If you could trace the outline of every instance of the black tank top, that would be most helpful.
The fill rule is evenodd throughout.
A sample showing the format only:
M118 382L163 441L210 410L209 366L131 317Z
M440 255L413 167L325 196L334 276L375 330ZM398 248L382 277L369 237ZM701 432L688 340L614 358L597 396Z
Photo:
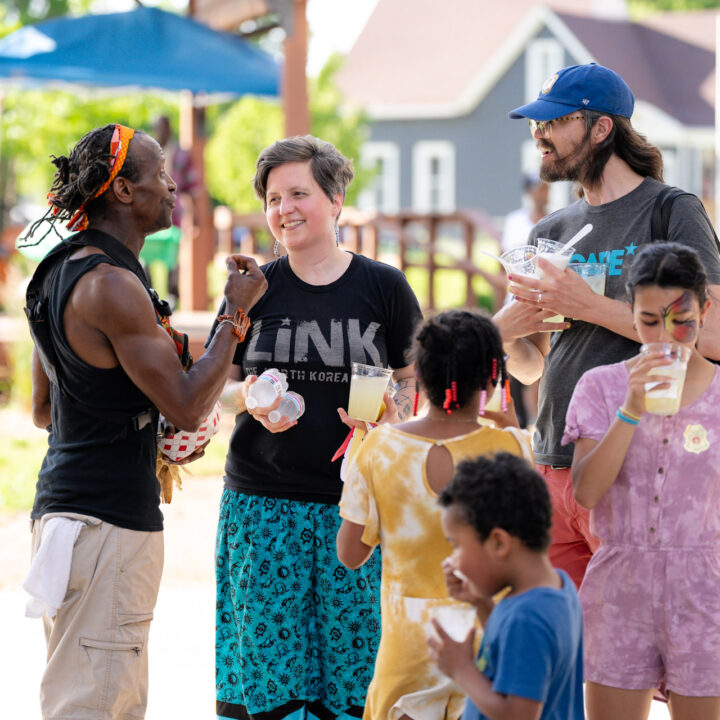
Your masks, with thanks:
M83 412L51 384L51 404L52 424L49 435L49 448L41 467L32 514L33 519L51 512L75 512L90 515L120 527L143 531L163 530L163 516L159 509L159 484L155 475L156 455L156 422L135 431L129 422L120 423L102 419ZM150 401L130 379L120 365L110 369L97 368L85 362L74 353L67 341L62 317L69 297L80 277L101 263L118 264L106 255L97 254L65 261L52 287L50 321L67 392L91 408L127 411L128 418L152 406Z

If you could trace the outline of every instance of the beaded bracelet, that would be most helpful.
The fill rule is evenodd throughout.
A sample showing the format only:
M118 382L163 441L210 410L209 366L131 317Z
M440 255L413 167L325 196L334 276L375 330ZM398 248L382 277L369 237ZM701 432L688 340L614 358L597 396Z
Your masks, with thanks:
M237 338L239 342L244 342L247 332L251 325L251 321L241 308L238 308L234 315L221 315L217 317L218 324L218 328L224 324L227 323L232 325L232 332Z
M622 409L618 409L616 413L617 418L624 422L634 426L638 425L640 421L639 419L634 419L625 414L625 413Z
M632 413L622 406L621 405L620 411L626 416L630 418L639 422L641 419L641 417Z

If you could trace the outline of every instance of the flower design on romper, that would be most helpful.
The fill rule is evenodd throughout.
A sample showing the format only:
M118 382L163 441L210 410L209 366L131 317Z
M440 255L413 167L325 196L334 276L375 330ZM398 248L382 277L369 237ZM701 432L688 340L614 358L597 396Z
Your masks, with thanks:
M702 425L696 424L686 425L683 435L685 440L684 449L689 452L699 454L707 450L710 446L707 436L707 431Z

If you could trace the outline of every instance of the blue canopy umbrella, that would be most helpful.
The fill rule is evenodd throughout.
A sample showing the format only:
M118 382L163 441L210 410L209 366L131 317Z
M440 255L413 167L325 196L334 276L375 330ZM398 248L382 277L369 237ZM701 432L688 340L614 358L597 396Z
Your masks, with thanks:
M248 94L278 96L279 80L279 64L268 54L238 37L214 30L190 18L148 7L139 7L129 12L60 18L21 28L0 40L0 81L23 86L62 85L109 87L131 87L175 91L187 90L197 94L227 97ZM64 228L50 232L48 223L41 223L29 237L24 230L18 249L33 260L40 260L67 232Z
M148 7L139 7L129 12L61 18L22 28L0 40L0 76L27 85L33 82L115 87L129 86L198 93L233 95L254 94L272 96L278 95L279 71L277 62L265 52L232 35L214 30L190 18Z

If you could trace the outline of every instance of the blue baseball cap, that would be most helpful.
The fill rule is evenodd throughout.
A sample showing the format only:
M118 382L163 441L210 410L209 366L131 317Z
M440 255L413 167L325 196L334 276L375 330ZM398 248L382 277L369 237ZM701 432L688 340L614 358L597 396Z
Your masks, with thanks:
M575 65L564 68L545 81L536 100L513 110L509 114L510 119L526 118L538 121L553 120L579 109L587 109L618 116L630 118L634 108L634 95L621 76L609 68L593 63L582 65Z

